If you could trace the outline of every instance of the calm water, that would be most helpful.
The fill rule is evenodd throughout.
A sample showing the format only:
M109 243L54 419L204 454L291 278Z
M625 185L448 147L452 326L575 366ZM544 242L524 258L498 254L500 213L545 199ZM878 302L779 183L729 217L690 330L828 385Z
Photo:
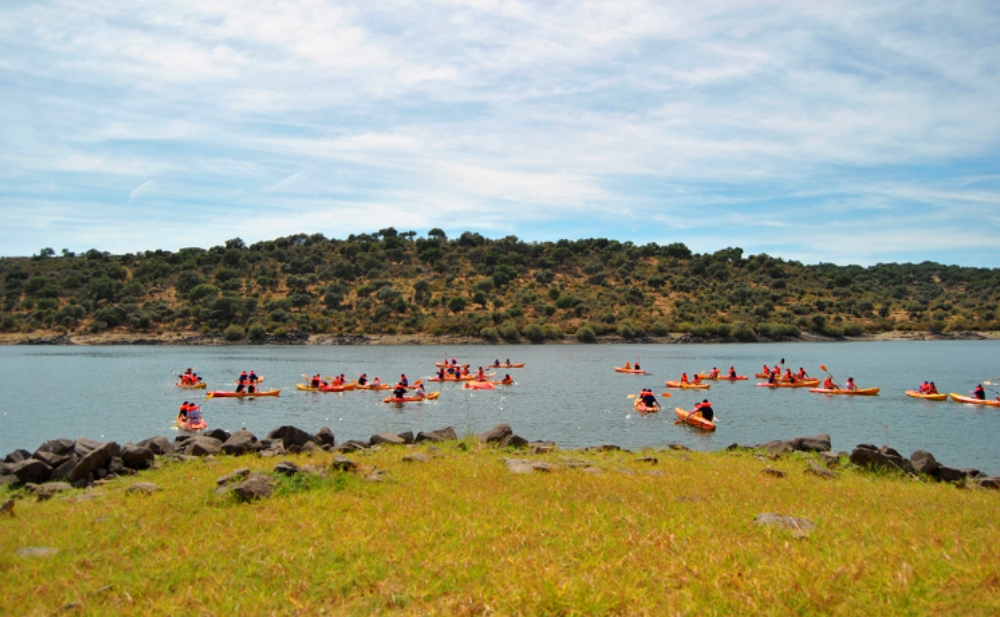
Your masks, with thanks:
M734 442L749 444L780 438L829 432L835 449L847 450L859 443L889 444L906 454L916 449L930 450L945 464L1000 474L1000 456L995 439L1000 433L1000 410L910 399L902 393L926 379L935 381L940 391L966 393L977 383L1000 375L996 359L1000 341L944 341L932 342L825 343L702 345L629 345L330 347L0 347L5 402L0 413L0 455L18 447L33 449L49 438L83 436L101 440L132 441L159 434L172 438L177 433L170 428L180 402L200 395L174 387L175 373L193 365L213 389L227 389L241 370L253 369L266 377L265 386L282 388L281 397L252 400L214 399L201 404L209 426L235 430L245 426L260 436L285 423L313 431L328 425L339 440L364 439L376 432L435 429L451 425L462 435L508 421L517 433L530 439L551 439L565 447L614 443L630 448L679 442L700 450L721 449ZM673 406L691 407L707 393L677 390L670 399L660 398L667 412L643 417L633 411L627 395L647 385L662 393L664 379L734 364L740 374L751 374L783 357L792 369L803 366L815 376L823 362L840 381L853 375L860 387L879 386L879 397L827 397L799 390L755 388L754 381L714 384L707 394L715 407L719 428L711 435L674 423ZM493 391L467 391L454 384L443 384L440 400L398 407L381 403L381 393L315 394L294 389L302 374L379 375L388 382L404 372L413 380L432 376L434 363L447 356L478 366L498 358L527 363L526 369L510 370L518 385ZM651 376L615 374L611 367L638 358Z

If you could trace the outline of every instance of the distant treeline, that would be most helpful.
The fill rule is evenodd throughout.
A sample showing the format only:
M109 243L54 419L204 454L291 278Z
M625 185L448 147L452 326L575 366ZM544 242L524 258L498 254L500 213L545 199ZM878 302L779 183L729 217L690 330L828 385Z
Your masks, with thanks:
M468 231L450 240L440 228L423 235L388 228L372 234L351 235L345 240L300 234L249 245L237 237L221 246L117 255L93 249L79 255L45 248L33 257L0 259L4 303L0 321L2 331L58 334L112 330L139 333L223 333L228 340L266 341L303 332L337 334L415 333L476 336L489 340L545 340L573 336L586 342L607 334L630 338L688 332L697 337L747 341L796 337L805 331L836 337L888 330L962 331L1000 329L997 313L1000 270L951 266L931 262L870 266L805 265L764 254L745 256L739 247L696 255L683 243L641 245L604 239L525 242L513 236L493 240Z

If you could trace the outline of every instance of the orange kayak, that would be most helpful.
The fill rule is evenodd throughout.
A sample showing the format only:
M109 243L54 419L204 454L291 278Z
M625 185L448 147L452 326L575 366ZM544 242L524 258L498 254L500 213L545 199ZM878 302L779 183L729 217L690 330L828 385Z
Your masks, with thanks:
M474 380L474 375L471 374L460 377L450 377L440 378L435 376L428 379L427 381L440 382L451 382L466 381L470 381Z
M180 382L176 382L175 386L185 389L205 389L208 385L204 382L200 382L193 384L185 384Z
M808 391L815 393L819 393L831 395L843 395L866 396L875 396L879 394L880 389L876 387L874 388L859 388L855 390L836 389L816 388L812 388Z
M619 367L615 367L615 372L634 374L645 374L647 371L640 369L627 368Z
M454 364L438 362L434 365L441 368L446 368L454 366L455 367L467 367L471 365L467 363L465 364Z
M928 394L922 393L917 390L906 390L906 396L928 400L937 401L944 401L947 399L947 395L943 393Z
M796 383L786 382L780 382L771 383L763 382L755 384L759 387L782 388L802 388L806 387L813 388L819 385L820 381L817 379L811 379L795 382Z
M953 401L960 403L989 406L996 407L1000 407L1000 400L978 399L973 397L965 396L954 393L950 393L950 396Z
M462 386L466 389L485 390L495 390L495 385L488 381L469 381Z
M273 389L275 390L261 391L250 393L246 392L220 391L208 392L206 395L206 399L211 398L243 398L247 397L251 398L262 397L267 397L271 396L275 397L279 396L280 389Z
M197 432L206 428L207 428L207 424L203 417L198 419L189 421L183 419L179 415L175 423L180 430L192 432Z
M513 369L517 369L525 367L525 363L513 363L511 364L495 364L487 365L486 368L496 368Z
M639 412L644 413L654 413L659 412L661 408L658 404L651 406L646 405L642 399L637 397L633 404L634 409Z
M677 407L675 410L678 420L700 429L708 431L713 431L717 428L714 422L704 419L698 412L693 410L691 411L684 410L683 408Z
M699 373L698 377L705 380L718 381L735 381L748 380L748 376L740 376L730 377L726 375L721 374L713 378L710 374L703 374Z
M665 385L669 388L692 389L707 390L711 389L709 384L685 384L679 381L668 380Z

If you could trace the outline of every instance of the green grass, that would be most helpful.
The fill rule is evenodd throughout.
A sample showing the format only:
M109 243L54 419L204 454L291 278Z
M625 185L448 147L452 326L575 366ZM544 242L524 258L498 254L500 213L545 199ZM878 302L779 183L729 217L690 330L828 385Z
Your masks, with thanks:
M49 615L67 605L89 615L374 614L672 615L677 614L994 614L998 613L997 493L847 471L831 482L804 474L805 462L797 457L765 462L748 453L653 452L660 464L638 463L639 454L561 452L535 457L553 462L569 458L584 459L605 471L597 475L566 467L549 474L510 475L500 460L506 456L527 457L472 445L468 453L447 445L427 464L400 462L409 449L391 448L358 457L363 473L285 483L270 500L247 505L214 494L215 478L244 465L269 472L277 460L241 458L167 465L139 477L165 489L149 496L124 493L135 478L123 478L96 489L98 498L78 502L79 491L44 502L20 501L15 519L0 519L0 614ZM810 518L817 528L807 539L753 525L754 516L765 511ZM58 547L55 557L19 557L14 551L27 546ZM364 472L376 468L390 471L383 483L366 482ZM288 457L300 464L327 462L325 455ZM783 479L759 473L767 465L787 472Z

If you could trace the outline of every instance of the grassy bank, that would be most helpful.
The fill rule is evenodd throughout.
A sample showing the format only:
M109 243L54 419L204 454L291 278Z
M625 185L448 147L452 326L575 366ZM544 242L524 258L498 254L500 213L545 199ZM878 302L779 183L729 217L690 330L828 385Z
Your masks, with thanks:
M17 503L15 518L0 518L1 614L48 615L64 607L88 614L371 614L379 611L421 614L865 614L996 614L1000 608L996 493L845 470L833 481L805 474L803 458L764 460L752 454L669 451L587 453L563 452L534 456L487 449L469 441L469 452L453 444L440 446L426 463L402 463L402 456L430 448L388 448L354 457L363 468L360 474L331 474L324 479L283 481L277 496L248 506L214 494L215 479L241 466L270 471L277 459L233 458L165 464L159 469L39 503L27 498ZM797 540L790 531L756 526L753 518L764 511L809 518L817 527L809 537ZM546 460L558 467L550 473L511 475L500 459L510 456ZM124 489L139 480L158 483L163 489L150 495L128 495ZM59 553L44 557L19 556L22 547L55 547ZM287 456L299 464L326 464L330 454ZM382 483L364 479L373 468L389 471ZM566 465L568 458L583 461L601 472ZM766 466L786 472L782 479L761 473ZM656 456L658 464L638 460L643 456Z

